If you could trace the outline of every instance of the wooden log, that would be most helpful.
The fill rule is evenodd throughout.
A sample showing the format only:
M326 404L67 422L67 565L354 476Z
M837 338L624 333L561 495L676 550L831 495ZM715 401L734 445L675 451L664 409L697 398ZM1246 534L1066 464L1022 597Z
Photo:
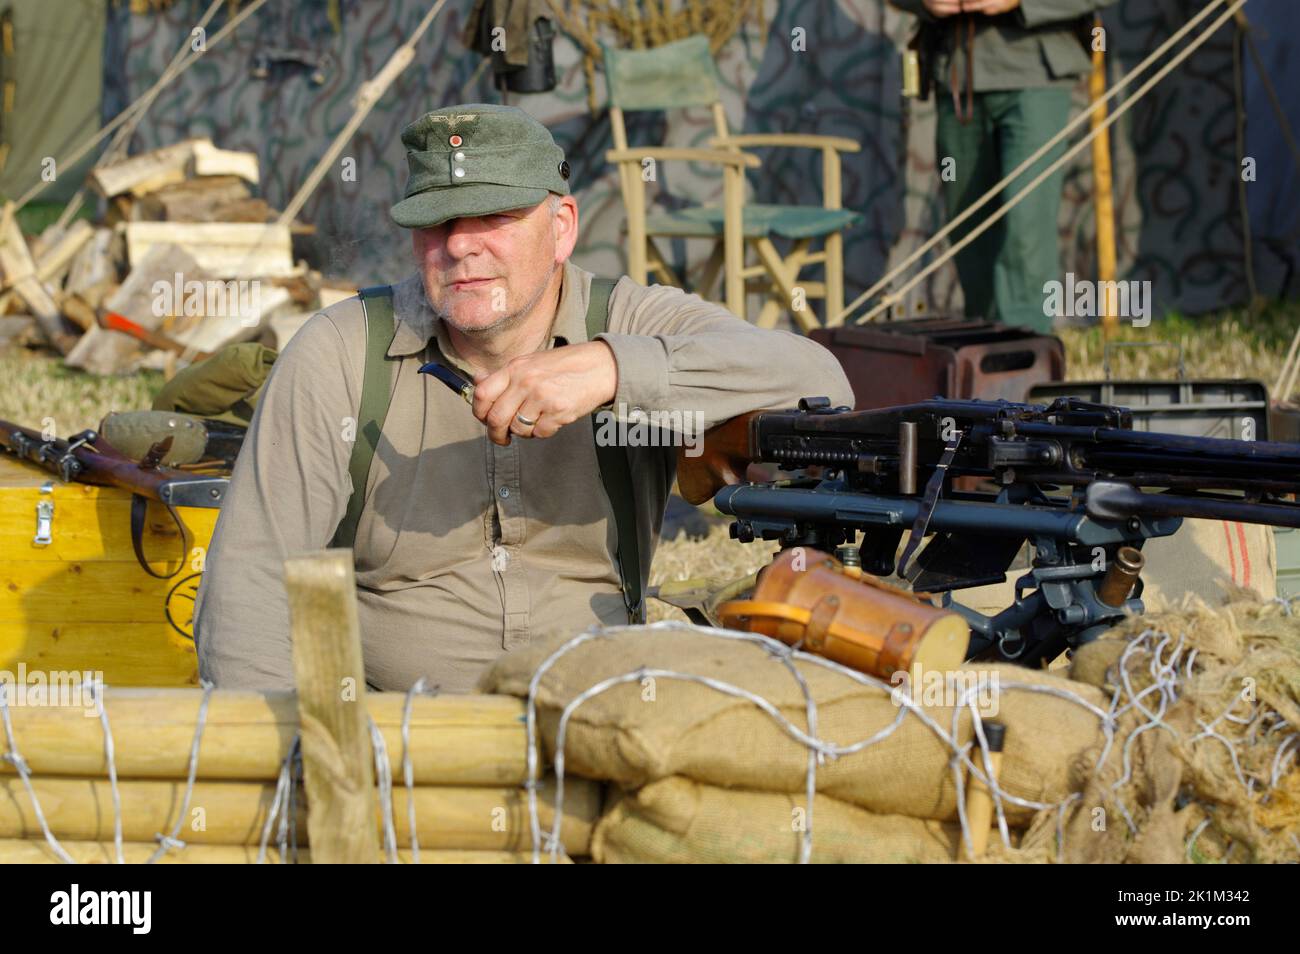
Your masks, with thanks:
M43 283L57 283L78 253L94 237L95 229L86 220L76 220L51 246L36 257L34 264L37 280Z
M3 270L5 284L13 289L30 311L47 340L66 355L74 340L64 325L62 315L50 292L38 278L35 264L12 210L14 203L8 202L0 219L0 270Z
M214 276L199 267L194 258L182 248L160 245L151 248L143 261L139 260L117 291L102 302L104 309L124 315L148 330L157 330L167 315L159 313L155 283L161 281L172 287L178 273L185 280L207 281ZM144 351L144 346L136 339L123 333L96 327L87 332L67 356L66 365L98 374L115 374L127 369Z
M257 862L258 848L250 846L222 845L188 845L183 849L166 852L156 863L161 864L252 864ZM420 851L420 864L532 864L532 852L484 851L436 849ZM42 839L2 839L0 843L0 864L53 864L62 862ZM61 846L78 864L116 864L115 848L112 842L64 841ZM132 842L123 844L123 857L127 864L147 863L156 850L156 844ZM281 864L277 847L267 846L266 863ZM310 863L310 849L300 847L297 857L298 863ZM406 864L412 863L412 852L401 848L398 853L399 862ZM561 852L560 864L573 864L572 858Z
M275 223L194 223L137 221L125 224L128 260L134 267L158 245L172 245L182 249L194 259L200 268L217 277L244 278L295 275L289 228Z
M416 786L416 829L421 848L520 851L532 848L525 790L517 787ZM258 845L276 791L274 782L196 782L178 838L192 844ZM114 813L111 787L107 778L57 778L37 776L31 782L50 830L58 840L113 841ZM185 781L119 779L123 839L147 843L159 832L170 834L184 801ZM567 778L561 836L565 852L575 856L589 854L591 831L601 807L602 785L586 779ZM317 804L308 797L308 811L297 811L298 844L310 842L320 863L337 854L336 844L343 835L359 842L361 833L373 836L377 860L382 821L376 788L367 790L371 806L368 824L359 817L350 831L328 831L313 839ZM42 838L42 832L30 799L20 779L10 776L0 779L0 838ZM399 847L410 847L406 789L396 784L393 791L394 830ZM539 788L539 817L545 833L553 826L554 781L547 779ZM279 816L273 822L271 840L278 838Z
M352 552L348 549L332 549L285 560L285 584L288 595L293 659L297 689L304 778L310 810L309 828L319 863L378 863L379 843L375 827L364 822L378 811L374 787L374 768L365 701L365 678L356 601Z
M259 167L258 156L251 152L225 150L215 147L210 140L199 140L194 143L192 167L195 176L209 176L230 175L237 176L254 184L259 183Z
M77 253L68 271L68 281L64 282L64 291L74 295L81 295L92 305L98 305L104 297L93 298L87 293L95 289L100 289L117 280L117 266L113 264L113 229L96 229L90 240Z
M140 200L141 215L143 219L182 222L231 221L215 214L215 210L230 203L250 198L250 191L239 177L222 175L191 179L159 190Z
M84 331L97 327L99 319L95 309L77 295L65 295L60 303L63 315Z
M201 141L211 147L211 141L190 139L96 168L88 175L89 182L101 195L110 198L129 192L139 196L185 179L194 157L196 144Z
M524 703L512 696L452 695L435 697L419 696L413 700L409 732L414 779L418 785L519 785L526 779ZM266 693L214 689L208 706L197 765L197 777L206 780L275 780L298 724L297 698L292 692ZM103 696L113 736L117 771L122 778L183 779L188 774L189 755L202 693L193 689L129 689L108 687ZM12 706L10 711L15 737L31 769L36 775L107 776L101 722L86 718L81 708ZM401 779L404 748L401 736L404 693L369 693L365 705L383 735L395 779ZM0 761L0 776L14 774L10 763Z

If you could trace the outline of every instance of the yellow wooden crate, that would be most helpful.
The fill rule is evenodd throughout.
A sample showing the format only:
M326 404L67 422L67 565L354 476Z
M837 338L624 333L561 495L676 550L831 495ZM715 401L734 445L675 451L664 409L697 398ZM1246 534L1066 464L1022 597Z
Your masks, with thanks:
M155 573L176 573L168 579L151 578L140 566L133 552L130 529L131 494L119 489L64 482L42 468L6 455L0 457L0 671L17 674L22 663L28 672L89 671L100 673L108 685L181 686L198 684L193 635L193 607L218 508L176 508L190 536L187 553L181 554L182 538L164 505L150 501L142 541L144 553ZM40 504L53 504L47 545L36 542Z

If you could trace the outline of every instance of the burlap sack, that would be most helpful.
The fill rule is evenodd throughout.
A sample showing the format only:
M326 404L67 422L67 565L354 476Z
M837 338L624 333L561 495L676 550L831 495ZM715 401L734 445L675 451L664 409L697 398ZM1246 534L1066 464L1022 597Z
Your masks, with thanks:
M1194 594L1214 605L1246 595L1267 600L1277 596L1276 572L1277 566L1276 544L1272 527L1217 520L1187 519L1175 535L1147 540L1142 549L1146 562L1142 575L1145 585L1143 599L1149 610L1177 605L1189 594ZM990 616L1014 604L1014 582L1027 571L1023 568L1009 570L1006 582L956 591L953 599Z
M695 683L659 678L620 685L581 704L568 722L565 771L636 788L675 774L719 786L795 794L804 791L808 752L754 704ZM647 666L712 677L745 689L767 700L798 727L806 727L804 695L788 669L764 648L666 623L603 636L566 653L542 678L537 699L542 739L553 757L558 718L565 705L599 681ZM1098 690L1055 675L1004 665L975 668L1000 686L997 718L1008 726L1001 781L1011 795L1054 804L1074 790L1070 766L1076 754L1103 741L1100 719L1084 706L1063 697L1011 688L1012 682L1054 687L1104 710L1107 698ZM956 817L955 782L949 764L952 750L910 712L891 734L862 751L828 762L817 771L819 792L879 813L949 821ZM817 703L817 735L841 745L855 743L891 726L901 713L889 693L802 660L797 665ZM534 671L566 639L556 638L504 656L485 677L482 689L525 697ZM927 704L923 710L947 732L952 730L953 708ZM970 714L963 710L957 737L962 744L970 739ZM1025 820L1033 812L1008 805L1009 817Z
M802 796L723 789L672 776L621 797L601 817L593 834L593 858L600 863L796 863L800 857L800 826L806 824L806 801ZM815 800L812 821L813 863L943 863L956 859L961 830L955 825L898 815L878 815L819 794Z

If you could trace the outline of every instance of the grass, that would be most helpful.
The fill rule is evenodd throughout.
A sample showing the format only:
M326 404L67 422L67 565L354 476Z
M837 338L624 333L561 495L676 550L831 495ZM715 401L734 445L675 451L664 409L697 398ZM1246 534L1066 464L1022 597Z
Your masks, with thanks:
M60 437L95 426L110 410L146 409L164 382L160 372L145 372L119 377L100 377L69 369L53 354L13 346L0 351L0 418L40 429L44 417L53 418ZM1123 326L1117 340L1143 344L1168 343L1181 346L1187 374L1195 378L1248 378L1262 380L1271 391L1296 328L1300 326L1300 302L1269 303L1257 311L1235 310L1200 317L1169 315L1142 329ZM1112 348L1112 377L1122 379L1172 378L1176 373L1178 348ZM1100 327L1060 331L1067 353L1067 376L1073 380L1100 380L1103 376L1103 339Z
M1111 377L1142 380L1174 377L1177 372L1177 359L1180 345L1188 377L1194 378L1246 378L1264 381L1272 396L1273 386L1300 321L1300 303L1269 303L1256 312L1233 310L1194 318L1173 313L1143 329L1123 325L1116 341L1137 343L1143 347L1112 347ZM1103 370L1104 342L1100 326L1083 329L1068 329L1059 333L1066 347L1068 379L1074 380L1102 380ZM1171 347L1144 347L1160 343Z
M0 350L0 418L38 430L44 429L46 417L52 419L55 432L62 438L88 428L98 428L100 421L110 411L148 409L164 382L162 373L148 371L122 376L96 376L64 367L61 357L17 346Z

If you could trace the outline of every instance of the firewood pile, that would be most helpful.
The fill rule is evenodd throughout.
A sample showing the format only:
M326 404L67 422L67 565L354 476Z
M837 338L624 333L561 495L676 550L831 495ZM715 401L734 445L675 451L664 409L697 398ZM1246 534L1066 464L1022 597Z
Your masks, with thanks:
M293 236L312 234L312 226L280 221L282 215L257 194L259 167L256 154L220 149L207 139L191 139L93 168L86 184L101 200L102 215L96 223L81 219L51 225L38 236L24 236L9 202L0 221L0 342L55 349L68 366L103 376L150 368L172 373L232 343L256 340L279 350L314 311L355 293L351 285L330 282L293 256Z

